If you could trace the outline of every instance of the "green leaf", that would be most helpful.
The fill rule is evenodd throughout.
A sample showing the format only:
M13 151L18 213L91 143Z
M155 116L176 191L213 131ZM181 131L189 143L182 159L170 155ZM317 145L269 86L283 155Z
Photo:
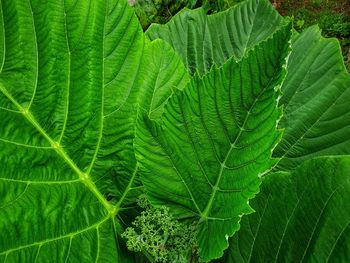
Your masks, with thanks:
M140 162L141 178L151 203L156 206L167 205L177 219L184 219L198 222L196 236L202 260L208 260L220 257L227 246L227 238L239 229L240 216L252 212L248 202L259 190L260 180L258 175L267 171L276 162L270 158L271 150L280 138L281 132L276 129L276 123L280 117L281 112L277 105L277 99L279 95L279 86L284 77L283 65L287 54L291 26L286 26L275 34L272 38L258 46L238 63L231 59L219 69L214 68L202 78L196 75L185 89L174 94L166 105L161 124L150 120L146 117L140 118L135 141L138 162Z
M141 106L158 112L162 111L162 94L186 81L186 73L179 59L166 43L159 41L145 45L142 30L133 12L126 1L44 1L3 0L0 5L0 71L0 233L0 262L129 262L130 258L123 251L118 235L122 231L120 222L115 216L121 217L123 211L130 211L135 194L140 188L137 184L137 171L133 142L139 95L152 90L157 97L149 108L145 101ZM163 65L157 77L161 82L154 84L145 72L144 67L153 63L164 58ZM157 59L151 60L152 49L164 51ZM179 69L179 75L167 81L163 79ZM140 78L148 84L141 86Z
M297 37L292 45L292 49L287 68L287 75L282 87L283 95L279 103L284 106L284 115L279 126L285 128L284 136L275 150L274 155L282 158L278 165L277 170L289 170L294 168L305 160L317 156L350 154L350 75L346 70L338 41L334 39L326 39L322 37L319 28L315 26L308 29Z
M283 118L280 123L280 127L286 129L282 140L274 152L274 156L282 159L275 170L291 170L307 159L317 156L340 154L350 154L350 119L349 114L350 110L348 101L350 97L350 76L345 68L338 41L334 39L326 39L321 36L318 28L314 26L294 38L292 50L287 66L287 76L282 87L282 96L280 103L285 109ZM153 39L160 38L170 43L183 60L190 73L205 74L213 64L221 65L232 56L237 60L241 59L247 51L272 34L286 22L273 8L269 2L264 0L253 0L243 2L224 12L209 16L205 15L204 9L190 10L185 9L177 15L166 25L152 25L147 32L148 38Z
M256 45L269 37L284 24L287 22L281 17L267 0L250 0L238 4L224 12L208 16L205 13L205 9L201 8L194 10L184 9L176 15L165 25L152 24L145 34L152 40L159 38L168 42L176 51L181 57L185 65L191 74L197 72L202 75L209 71L213 64L220 66L228 59L232 57L236 60L242 59L247 52Z
M242 219L240 231L230 240L230 247L226 256L221 262L297 262L346 262L350 256L350 202L350 156L336 157L332 156L312 159L305 162L291 173L281 172L264 177L261 192L251 203L256 212Z
M139 99L139 105L142 110L148 112L149 117L155 120L160 119L163 112L164 106L175 90L182 90L188 83L190 79L188 74L182 62L179 57L171 47L171 46L164 41L158 39L147 44L144 53L140 73L138 78L139 82L138 85L143 87Z
M159 40L151 42L147 41L144 47L141 63L138 69L137 79L135 81L135 87L141 87L138 96L138 101L131 106L138 110L137 114L146 112L150 119L159 121L163 112L164 106L167 101L176 89L183 89L189 81L189 75L179 57L170 46L165 41ZM118 177L115 179L127 180L129 183L126 190L123 188L119 190L124 207L120 214L122 221L129 224L139 212L137 208L136 200L143 192L143 187L137 174L137 167L134 171L134 180L130 181L129 177ZM130 131L134 133L134 119L132 119L133 126ZM117 182L116 185L122 185L124 182Z

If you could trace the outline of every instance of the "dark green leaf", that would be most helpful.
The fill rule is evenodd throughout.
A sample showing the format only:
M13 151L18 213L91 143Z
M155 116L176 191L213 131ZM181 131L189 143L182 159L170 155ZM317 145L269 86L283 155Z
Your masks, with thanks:
M350 161L350 156L344 157L327 157L317 158L307 161L291 173L281 172L266 176L263 181L261 192L251 203L256 212L242 219L240 231L230 240L230 247L222 261L226 263L242 262L346 262L350 257Z
M326 39L322 37L318 28L315 26L308 29L297 37L293 42L292 49L287 68L287 75L282 87L283 95L280 102L284 107L284 115L279 126L285 128L284 136L275 150L274 155L282 158L278 165L277 170L289 170L294 168L302 162L315 156L350 154L350 75L345 68L338 41L334 39Z
M173 19L164 25L153 24L146 32L148 37L152 40L160 38L171 44L176 51L181 57L185 65L191 74L197 72L202 75L209 71L213 64L220 66L228 59L232 57L239 61L249 50L262 41L268 38L286 22L274 9L271 5L268 0L252 0L242 2L227 10L213 15L207 16L204 8L193 10L185 9L172 18Z

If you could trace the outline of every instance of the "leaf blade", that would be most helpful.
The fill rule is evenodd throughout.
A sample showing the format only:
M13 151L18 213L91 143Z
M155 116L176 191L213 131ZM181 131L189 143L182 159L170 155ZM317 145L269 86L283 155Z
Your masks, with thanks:
M130 70L140 64L144 43L143 33L137 19L125 1L117 1L110 5L105 2L71 1L17 1L1 1L5 45L4 62L0 76L0 114L1 118L0 143L0 190L1 194L0 215L0 250L1 258L7 262L52 260L65 262L78 260L116 262L129 262L132 257L126 254L117 237L121 230L121 224L115 217L120 212L114 201L107 200L110 194L115 194L120 206L124 206L124 199L134 179L131 174L135 160L132 148L133 128L137 111L134 106L138 98L139 88L135 84L139 72ZM104 115L118 109L107 122ZM121 184L114 184L117 176ZM114 143L123 140L124 145ZM119 197L116 190L121 191Z
M279 139L281 134L275 127L281 113L276 104L278 93L275 89L284 78L283 62L288 50L288 40L291 28L287 26L275 34L272 38L263 43L250 53L250 56L238 63L230 59L221 69L214 69L202 79L195 75L187 88L174 94L167 105L160 124L151 121L144 117L140 118L135 142L138 162L140 163L141 178L151 203L156 206L167 205L178 219L199 220L197 238L202 259L207 260L219 257L227 246L226 236L232 236L239 226L239 216L253 211L246 202L258 192L260 181L258 175L271 168L274 162L270 158L271 150ZM263 66L259 60L272 61L269 67ZM234 204L227 210L227 204L231 200ZM260 74L247 74L250 72L259 72ZM274 52L271 46L278 47Z
M347 199L350 195L349 164L349 156L330 156L314 158L305 162L292 172L280 172L272 174L264 178L261 193L253 200L252 205L257 212L243 219L240 232L232 238L230 248L223 262L250 262L254 261L263 262L269 261L274 262L284 261L291 262L342 262L348 257L350 249L348 245L349 218Z
M283 139L275 149L274 156L282 158L276 169L285 170L291 170L307 159L320 156L349 154L349 120L348 115L349 107L346 102L350 95L350 76L345 67L338 42L333 39L326 39L322 37L318 28L314 26L299 35L292 44L292 50L287 68L288 73L282 87L283 94L280 103L284 105L284 115L280 123L280 127L284 127L285 131Z
M237 60L242 59L247 53L251 49L259 43L272 35L277 29L286 24L282 18L274 9L268 1L262 0L254 0L252 1L245 1L236 5L228 10L220 13L208 16L203 8L192 10L185 9L176 15L165 25L152 24L146 32L147 36L152 40L159 38L165 40L174 48L181 58L191 75L197 72L202 75L209 71L213 65L222 66L229 58L233 57Z

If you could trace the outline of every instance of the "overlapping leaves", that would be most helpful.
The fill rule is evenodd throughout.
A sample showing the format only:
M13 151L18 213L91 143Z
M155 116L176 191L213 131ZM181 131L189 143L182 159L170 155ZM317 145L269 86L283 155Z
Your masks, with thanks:
M214 68L202 78L194 76L186 90L176 92L167 104L160 124L141 118L137 129L135 142L142 180L149 198L154 206L166 205L177 218L197 221L197 239L201 258L205 260L220 257L227 246L227 236L231 236L239 227L238 223L242 215L252 212L247 201L258 192L260 182L259 175L272 168L271 151L279 140L281 133L277 129L276 124L281 115L281 111L277 106L277 99L279 95L279 87L284 77L283 65L288 52L288 42L290 34L290 26L285 26L271 38L257 47L238 63L231 59L219 69Z
M25 1L1 1L1 26L0 123L0 260L8 262L128 262L130 257L123 253L118 235L121 230L121 222L117 217L126 219L140 187L137 178L137 171L133 148L134 127L139 99L142 78L148 74L150 65L158 66L157 61L161 60L165 67L162 71L164 77L184 67L173 51L162 40L154 44L145 43L141 27L126 1ZM180 87L181 81L186 82L186 74L178 74L175 79L163 81L170 86ZM163 55L152 60L148 54L155 48L163 50ZM159 111L160 103L151 103L149 108L145 101L144 108ZM148 86L158 92L161 86L151 82Z
M280 102L284 107L284 114L279 126L286 129L284 135L274 152L274 156L281 159L274 170L293 170L304 161L319 156L349 154L349 130L348 105L350 86L350 75L345 69L338 42L333 39L324 39L317 27L312 27L293 39L292 50L287 66L287 76L282 86L282 96ZM180 55L191 73L196 71L203 73L214 63L221 65L228 57L232 56L239 59L233 48L230 53L214 54L212 50L230 50L226 47L234 47L241 40L227 37L235 35L234 24L220 29L220 36L226 36L223 41L216 42L216 38L211 39L210 20L215 17L222 20L213 27L219 26L226 22L231 14L238 10L233 9L225 13L221 13L209 18L204 16L200 11L183 11L165 26L152 26L147 35L151 38L159 37L169 42ZM344 238L347 232L346 216L341 210L348 210L340 199L349 199L349 193L344 191L344 197L337 195L337 204L327 205L339 211L337 215L339 221L344 223L340 229L339 239L330 239L324 235L317 240L318 244L327 243L324 253L319 249L311 253L312 249L304 250L283 251L279 254L279 258L284 258L286 254L290 256L288 260L299 262L298 256L302 251L306 252L302 260L323 260L327 258L325 251L330 248L327 260L333 259L341 261L347 257L349 249ZM281 217L267 220L267 229L261 232L263 238L260 243L266 250L260 250L260 246L255 246L255 238L249 240L248 228L259 228L259 221L255 220L257 215L250 220L250 216L245 219L244 224L249 220L250 226L244 225L239 242L233 241L231 245L229 255L235 255L235 261L249 262L258 258L264 262L271 260L269 253L274 244L267 242L272 223L282 224ZM324 180L317 177L310 169L302 173L304 177L314 177L318 180ZM300 185L304 183L304 178L293 173L293 177L298 176L297 180L292 178L291 187L299 180ZM340 181L348 181L347 171L340 168L341 177ZM320 189L319 198L323 198L323 191L331 185L317 185ZM324 177L333 177L333 173L326 167L322 173ZM295 227L291 226L290 240L296 239ZM299 214L292 217L298 222L302 221L303 217ZM250 5L246 1L238 8L245 9ZM333 216L325 213L322 220L329 220ZM265 5L267 1L257 1L260 8ZM204 47L196 50L192 47L199 43ZM319 235L320 228L316 228L313 235ZM314 209L313 204L306 204L310 209ZM263 194L256 202L264 200ZM245 30L241 30L240 35L244 36ZM248 252L254 247L254 254ZM311 217L308 224L313 224ZM307 231L305 239L309 238ZM288 203L287 196L284 202ZM326 163L333 166L331 162Z
M282 86L282 96L279 104L284 106L284 113L279 127L286 129L284 135L273 156L282 158L277 169L286 170L293 169L304 161L313 157L337 154L350 154L348 104L347 102L350 98L350 76L345 67L337 40L323 38L319 29L315 26L308 29L299 36L294 37L291 54L287 66L287 76ZM213 64L221 65L231 56L239 60L248 50L273 33L286 23L266 0L244 1L232 9L210 16L205 16L203 10L186 10L178 14L167 25L152 25L146 35L152 39L158 37L170 43L183 60L190 73L198 72L202 74L208 71Z
M271 158L271 151L280 139L280 132L276 127L281 111L277 104L281 84L283 95L279 102L286 110L279 127L285 128L285 134L274 152L274 157L281 158L275 170L292 170L310 157L349 153L349 139L348 106L350 78L344 67L336 41L323 39L315 27L294 38L285 76L284 62L287 55L290 30L287 20L281 18L266 0L248 0L225 12L207 17L202 10L183 11L165 26L152 26L147 33L150 39L163 38L168 44L161 40L151 42L145 38L132 11L123 0L97 1L74 1L2 0L0 7L0 262L135 262L135 258L124 250L119 234L124 224L129 224L135 213L134 202L143 187L139 179L140 174L150 200L154 206L167 205L177 219L197 223L197 241L201 258L205 260L220 257L227 246L227 238L238 230L241 215L252 212L248 202L259 190L260 180L258 175L273 167L276 160ZM274 174L265 179L262 195L252 203L258 213L243 219L242 234L232 240L228 256L229 260L251 261L253 257L278 260L286 255L292 261L324 259L340 261L348 256L347 240L348 224L347 208L339 195L348 196L348 159L344 158L322 159L308 162L290 174ZM300 237L300 244L307 244L307 249L299 251L297 246L290 248L290 241L295 239L295 229L305 223L305 235ZM282 226L270 245L265 239L271 224ZM313 207L313 203L303 199L306 192L325 206ZM275 210L289 202L286 216L277 216ZM263 218L270 195L274 197L273 206L266 209L270 216ZM269 247L279 243L277 253L265 253ZM248 232L247 221L254 228L253 240ZM313 208L309 218L300 207ZM138 168L133 147L137 147ZM236 247L244 247L245 251L239 254ZM256 244L267 249L256 251ZM320 168L318 176L311 173ZM186 70L193 75L191 80Z

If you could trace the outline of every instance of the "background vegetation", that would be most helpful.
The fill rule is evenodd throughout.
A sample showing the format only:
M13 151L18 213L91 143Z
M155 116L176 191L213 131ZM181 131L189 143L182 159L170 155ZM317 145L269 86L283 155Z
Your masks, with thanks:
M324 37L335 37L339 39L341 45L346 66L350 70L350 0L270 0L281 15L286 16L294 17L294 25L297 30L301 31L307 27L314 24L318 24L322 30ZM243 0L182 0L178 1L164 0L129 0L129 4L134 7L144 29L146 30L151 23L158 23L162 24L168 21L178 12L185 7L193 9L202 6L208 10L208 13L214 13L228 8Z

